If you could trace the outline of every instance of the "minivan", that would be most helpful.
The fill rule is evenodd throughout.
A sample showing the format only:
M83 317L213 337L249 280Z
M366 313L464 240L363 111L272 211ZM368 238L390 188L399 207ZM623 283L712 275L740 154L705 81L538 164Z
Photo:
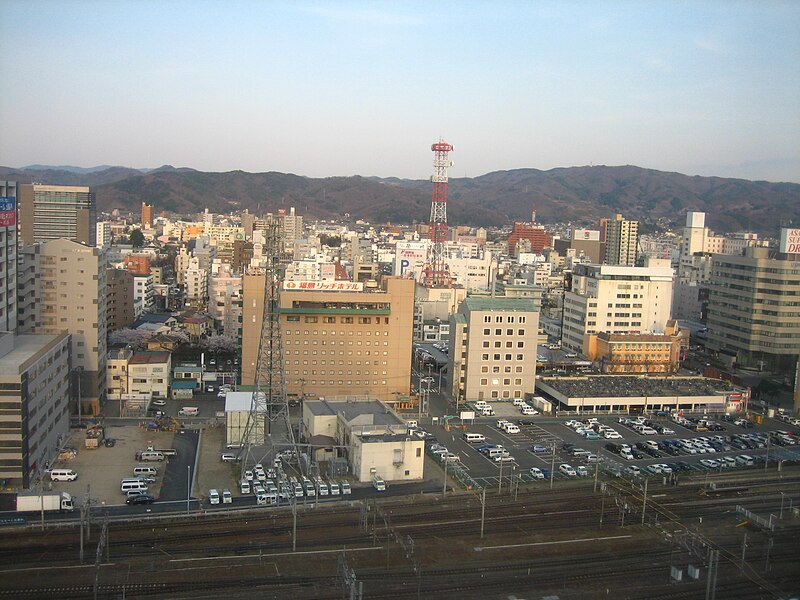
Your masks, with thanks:
M54 469L50 471L50 475L51 481L72 481L76 480L78 476L77 472L71 469Z
M133 475L151 475L156 476L158 473L158 469L152 466L138 465L133 468Z
M483 443L486 439L484 435L478 433L466 432L463 435L465 441L469 443Z
M750 456L746 455L740 455L735 458L737 464L740 466L754 466L754 458Z
M573 467L568 464L564 463L559 466L559 471L560 473L569 477L573 477L577 476L577 473Z
M178 412L178 416L197 416L199 413L199 407L182 407Z

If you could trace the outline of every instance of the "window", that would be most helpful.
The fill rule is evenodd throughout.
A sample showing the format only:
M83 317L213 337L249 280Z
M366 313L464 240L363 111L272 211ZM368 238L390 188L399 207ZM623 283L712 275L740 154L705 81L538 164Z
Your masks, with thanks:
M480 385L487 385L488 383L488 379L486 378L481 378L480 381Z
M323 322L328 324L337 322L336 321L336 317L330 316L325 316Z
M371 317L359 317L359 324L370 324L373 322L372 321Z
M487 353L483 353L482 356L482 360L484 360L484 361L489 359L489 354Z
M490 335L491 331L489 328L484 328L483 333L485 335Z
M506 361L510 361L512 359L512 355L509 353L504 355Z
M498 328L496 329L495 330L495 335L499 336L502 335L502 329Z
M300 317L296 315L288 315L287 318L287 322L298 322L300 321Z

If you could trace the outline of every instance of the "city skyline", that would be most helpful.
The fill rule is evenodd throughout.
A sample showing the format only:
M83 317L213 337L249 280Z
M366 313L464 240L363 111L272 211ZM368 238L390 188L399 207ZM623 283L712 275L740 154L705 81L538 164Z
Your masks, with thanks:
M786 2L707 2L491 3L304 2L166 3L12 2L0 4L0 77L8 83L0 100L0 165L18 167L35 164L90 166L108 164L150 169L166 164L210 171L288 172L313 177L358 175L426 179L432 172L428 147L440 137L455 145L451 177L471 177L506 169L628 164L685 174L800 182L800 38L800 5Z

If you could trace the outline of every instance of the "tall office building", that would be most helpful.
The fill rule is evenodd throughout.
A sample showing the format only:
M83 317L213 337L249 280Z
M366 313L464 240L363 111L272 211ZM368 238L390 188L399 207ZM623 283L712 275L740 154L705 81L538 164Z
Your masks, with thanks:
M617 214L614 219L607 221L606 241L605 264L612 265L635 266L636 262L638 242L638 221L624 219L621 214Z
M34 243L63 238L89 246L96 246L96 205L95 196L89 187L77 186L58 186L35 184L21 184L19 188L19 232L22 243L26 245Z
M800 297L800 246L797 253L779 252L762 247L747 247L743 256L715 254L712 258L711 279L708 285L709 290L707 313L708 338L706 345L708 349L720 353L721 357L727 356L741 366L792 374L800 355L800 315L797 304Z
M16 182L0 180L0 331L13 332L17 331L17 306L16 289L17 267L17 186Z

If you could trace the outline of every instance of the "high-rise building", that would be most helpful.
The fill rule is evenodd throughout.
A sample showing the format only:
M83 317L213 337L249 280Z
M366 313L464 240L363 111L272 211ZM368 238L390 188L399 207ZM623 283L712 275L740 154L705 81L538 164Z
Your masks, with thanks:
M0 254L0 307L0 331L13 332L17 331L17 297L16 293L17 265L17 186L16 182L0 180Z
M729 358L741 366L789 373L793 372L800 354L800 314L797 309L800 296L800 254L782 253L762 247L747 247L743 256L715 254L712 259L711 277L708 287L707 325L708 331L707 348Z
M673 280L673 272L668 259L648 259L644 267L575 264L570 290L565 291L562 332L562 345L571 350L587 354L588 334L603 332L614 334L663 333L670 317Z
M303 217L300 215L296 215L294 207L291 207L289 214L283 216L283 231L284 251L291 254L294 250L294 243L296 239L301 239L303 236Z
M457 313L450 317L448 364L448 373L455 373L451 395L460 402L478 400L509 400L533 395L536 378L536 359L540 302L539 298L467 297L460 305Z
M71 334L72 346L72 366L79 381L77 385L81 399L81 414L86 415L99 415L101 406L105 398L106 367L106 268L104 251L95 247L88 247L66 239L57 239L42 243L39 258L40 269L39 290L41 323L32 333L54 335L66 330Z
M609 220L607 224L606 239L605 264L612 265L635 266L636 262L638 243L638 221L624 219L621 214L616 214L614 219Z
M77 186L58 186L35 184L22 184L19 188L19 231L22 244L29 244L63 238L89 246L96 246L96 206L95 195L89 187Z

